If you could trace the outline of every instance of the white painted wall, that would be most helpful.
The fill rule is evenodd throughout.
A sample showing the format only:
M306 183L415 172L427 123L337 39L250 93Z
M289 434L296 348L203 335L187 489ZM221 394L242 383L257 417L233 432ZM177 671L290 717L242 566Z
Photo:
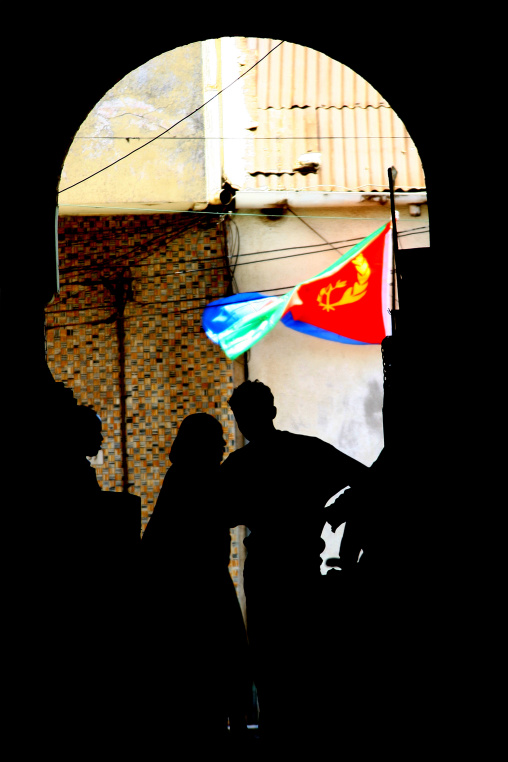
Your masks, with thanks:
M383 399L383 374L381 346L352 346L314 338L292 330L279 323L269 334L250 350L248 364L250 380L259 379L268 385L273 391L278 412L275 423L277 428L320 437L366 465L371 465L383 447L382 409ZM285 258L281 257L305 251L303 247L317 243L319 249L327 247L318 234L330 242L366 236L390 219L389 205L364 201L353 206L331 209L295 209L301 220L288 211L280 220L270 221L257 210L245 211L234 217L240 236L240 254L235 272L235 279L238 291L264 291L280 288L280 294L330 265L354 243L346 243L341 249ZM398 233L428 226L427 208L423 205L421 217L410 217L408 204L398 205L400 215ZM400 247L411 248L430 245L427 232L400 238ZM261 252L253 256L244 256L254 252ZM291 251L287 247L302 247Z

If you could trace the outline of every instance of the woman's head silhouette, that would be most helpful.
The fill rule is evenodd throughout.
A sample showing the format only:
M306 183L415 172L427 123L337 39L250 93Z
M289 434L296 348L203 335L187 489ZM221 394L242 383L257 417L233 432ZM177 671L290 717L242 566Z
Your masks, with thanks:
M171 448L170 457L172 464L193 466L212 466L219 465L223 459L225 443L222 426L218 420L208 413L195 413L186 417L181 423L176 437Z

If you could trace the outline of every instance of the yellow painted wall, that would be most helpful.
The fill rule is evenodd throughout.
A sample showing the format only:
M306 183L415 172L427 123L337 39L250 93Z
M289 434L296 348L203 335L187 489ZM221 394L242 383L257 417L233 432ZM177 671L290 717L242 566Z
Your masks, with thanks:
M66 158L61 177L59 203L62 214L107 213L97 207L108 206L110 214L115 207L133 208L141 207L149 211L190 209L197 203L206 201L204 127L205 111L201 109L152 143L149 143L204 103L202 42L195 42L162 54L129 73L104 95L89 114L77 133ZM80 181L114 162L118 163L82 183Z

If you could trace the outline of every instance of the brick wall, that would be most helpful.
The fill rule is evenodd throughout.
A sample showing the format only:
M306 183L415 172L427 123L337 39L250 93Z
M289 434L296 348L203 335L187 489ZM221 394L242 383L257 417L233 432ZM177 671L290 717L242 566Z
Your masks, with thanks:
M233 365L205 335L201 327L201 311L206 302L225 295L230 276L225 264L227 231L218 216L162 215L63 217L59 219L59 247L60 293L46 309L46 343L48 364L54 378L72 389L78 403L93 406L103 420L103 462L95 466L102 490L120 491L125 487L142 499L142 527L147 523L169 464L168 451L181 420L191 412L206 411L216 416L223 425L227 442L226 455L235 448L234 419L226 402L236 384ZM233 532L231 574L237 583L241 544L240 529Z

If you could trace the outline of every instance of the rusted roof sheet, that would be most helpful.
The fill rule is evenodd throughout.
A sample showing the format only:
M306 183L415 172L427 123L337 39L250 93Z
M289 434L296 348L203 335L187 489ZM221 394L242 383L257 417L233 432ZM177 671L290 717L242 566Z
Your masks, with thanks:
M258 128L252 131L253 144L248 172L252 179L252 188L283 189L301 189L325 191L378 191L388 189L388 167L396 167L395 188L402 191L425 189L425 178L417 150L403 123L382 96L363 78L346 66L317 51L291 43L285 42L255 68L256 76L250 99L250 113ZM247 38L244 43L250 62L260 59L279 42L269 39ZM309 151L321 153L321 164L316 173L302 174L295 170L299 157Z

